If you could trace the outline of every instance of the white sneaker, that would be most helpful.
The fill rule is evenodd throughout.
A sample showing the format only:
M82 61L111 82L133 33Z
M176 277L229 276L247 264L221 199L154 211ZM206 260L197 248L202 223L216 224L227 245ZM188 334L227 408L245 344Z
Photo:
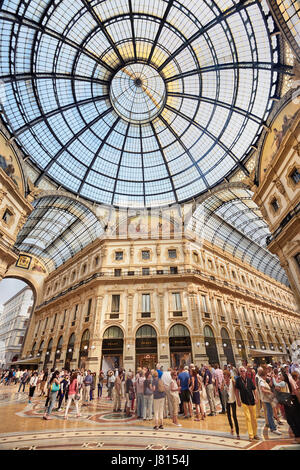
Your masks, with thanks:
M277 430L273 430L275 431L270 431L273 433L277 435L281 435L283 434L279 431Z

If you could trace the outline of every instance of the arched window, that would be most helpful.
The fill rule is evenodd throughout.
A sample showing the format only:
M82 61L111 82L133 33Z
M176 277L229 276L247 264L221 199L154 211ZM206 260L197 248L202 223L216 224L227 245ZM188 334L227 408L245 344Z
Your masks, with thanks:
M260 348L263 349L265 349L265 344L263 339L260 333L258 333L258 339L260 344Z
M38 356L40 356L42 354L44 346L44 340L42 340L39 347L38 352Z
M74 347L75 341L75 335L76 334L72 333L69 339L68 346L68 350L71 349L75 348ZM70 352L69 350L68 352Z
M123 338L123 333L122 329L116 326L111 326L113 327L109 327L104 333L103 339L119 338Z
M180 324L176 324L172 326L169 333L169 337L189 337L190 335L189 331L185 325Z
M205 326L204 329L204 336L207 337L212 337L213 339L214 335L213 330L208 326Z
M136 334L136 338L153 338L157 336L155 329L152 326L148 325L143 325L138 329Z
M222 328L221 331L221 335L222 339L228 339L230 338L228 332L225 328Z
M36 346L36 342L34 342L34 343L31 350L31 355L34 355L35 350Z
M256 346L252 335L250 332L248 332L247 337L249 344L251 349L255 349Z

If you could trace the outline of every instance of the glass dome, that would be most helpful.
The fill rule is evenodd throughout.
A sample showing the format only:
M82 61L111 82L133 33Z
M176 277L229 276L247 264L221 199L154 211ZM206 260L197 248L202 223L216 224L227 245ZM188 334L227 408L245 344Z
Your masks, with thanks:
M36 185L46 176L70 191L92 201L119 206L157 206L186 201L212 188L238 168L249 174L244 165L252 145L256 142L272 106L272 98L277 96L279 84L279 38L271 35L274 25L265 1L208 0L153 1L135 0L3 0L0 15L1 44L0 77L5 84L4 119L25 153L40 172Z

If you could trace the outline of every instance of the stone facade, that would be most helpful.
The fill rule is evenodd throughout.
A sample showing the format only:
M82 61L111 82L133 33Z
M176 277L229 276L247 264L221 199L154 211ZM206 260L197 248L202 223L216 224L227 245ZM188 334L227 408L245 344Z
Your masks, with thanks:
M280 129L281 122L280 115L285 117L292 116L287 122L285 131L279 135L275 151L270 160L270 146L266 144L262 151L260 167L259 184L255 189L253 199L260 208L272 234L268 241L268 249L279 257L280 262L287 274L292 289L300 310L300 146L299 142L300 136L300 112L294 113L296 105L291 109L292 103L288 103L280 112L272 127Z
M123 239L102 239L94 242L50 274L45 281L44 299L36 308L31 320L23 352L23 358L36 357L39 368L57 366L75 368L79 366L88 367L97 372L114 364L133 370L140 364L152 366L158 361L166 367L189 361L199 364L209 361L224 364L228 362L240 363L244 359L267 356L287 360L289 356L287 348L300 336L300 318L291 289L204 241L185 236L181 239L174 238L154 240L150 238L141 240ZM180 337L181 327L175 325L185 325L184 334ZM153 327L140 330L142 326Z

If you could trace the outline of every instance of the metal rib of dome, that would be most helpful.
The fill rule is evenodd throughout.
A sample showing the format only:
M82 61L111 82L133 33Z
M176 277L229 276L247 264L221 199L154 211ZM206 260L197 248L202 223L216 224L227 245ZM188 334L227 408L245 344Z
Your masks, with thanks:
M4 118L26 154L40 171L36 185L45 175L74 193L95 202L123 206L156 206L186 201L213 187L238 168L248 173L244 165L251 146L257 139L272 106L272 97L278 93L279 43L276 35L270 37L275 26L264 1L206 0L201 1L127 0L3 0L0 13L1 48L0 77L5 84Z

